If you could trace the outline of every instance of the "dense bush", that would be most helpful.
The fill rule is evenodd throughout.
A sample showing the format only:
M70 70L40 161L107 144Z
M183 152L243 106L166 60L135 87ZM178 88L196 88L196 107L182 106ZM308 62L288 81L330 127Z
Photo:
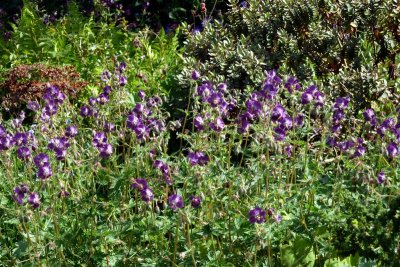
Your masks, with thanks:
M356 108L360 109L383 103L388 99L398 99L400 52L400 12L397 1L331 1L327 0L315 1L260 1L252 0L239 2L232 0L230 4L232 8L221 22L214 21L200 34L196 34L187 39L185 60L187 68L184 77L188 75L193 68L197 68L202 74L214 79L227 82L234 90L242 90L246 87L253 87L261 81L260 70L279 69L286 73L291 73L302 80L313 78L324 92L333 96L351 95L356 101Z

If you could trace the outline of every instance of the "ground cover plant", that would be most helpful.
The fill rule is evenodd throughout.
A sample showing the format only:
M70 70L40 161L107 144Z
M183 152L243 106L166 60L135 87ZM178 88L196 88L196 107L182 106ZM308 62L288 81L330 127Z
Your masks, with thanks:
M245 80L242 85L235 82L234 72L217 70L211 61L203 61L195 56L221 57L209 51L205 54L192 54L193 44L214 31L230 29L221 27L223 22L205 16L202 32L183 24L187 39L186 54L182 55L178 43L179 35L159 33L150 37L147 30L134 34L110 22L119 37L114 39L101 34L109 21L89 22L87 29L75 21L70 26L77 31L69 31L62 22L46 26L31 6L26 6L22 15L37 19L31 25L38 36L51 36L55 26L66 30L59 40L75 34L82 37L91 36L86 31L97 31L99 39L91 37L84 41L85 46L98 45L99 51L76 47L70 49L65 57L53 56L48 46L39 51L23 33L29 30L23 23L17 25L10 43L5 43L3 86L10 89L14 75L30 67L33 73L17 77L25 91L37 84L38 94L24 93L22 103L11 112L2 108L0 129L0 264L6 266L393 266L400 265L400 204L399 177L400 109L394 92L383 105L362 106L351 90L332 94L321 76L298 77L284 66L278 71L253 57L247 59L248 64L261 65L251 70L255 80ZM59 71L65 68L79 72L81 85L79 98L64 84L34 69ZM246 12L257 6L255 1L232 2L232 12ZM223 41L219 52L230 52ZM236 64L225 62L221 66L236 68ZM109 52L102 46L111 42Z

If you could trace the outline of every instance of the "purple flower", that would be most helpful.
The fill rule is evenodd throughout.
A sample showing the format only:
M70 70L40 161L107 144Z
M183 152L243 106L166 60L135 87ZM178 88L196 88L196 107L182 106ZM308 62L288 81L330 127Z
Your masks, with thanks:
M146 190L144 189L148 188L148 184L146 180L147 179L137 178L132 180L131 188L135 188L136 189L139 191Z
M111 77L111 73L109 71L105 70L106 71L103 71L101 75L101 79L103 82L107 82Z
M111 86L107 85L103 88L103 94L108 96L109 95L111 94L112 90Z
M301 87L298 80L294 77L290 77L287 81L284 86L289 92L290 93L291 93L295 90L300 90Z
M273 218L273 219L276 223L280 223L282 219L282 216L278 214L277 215L274 208L270 208L267 210L268 216L269 216Z
M43 96L42 99L47 103L51 101L53 101L57 94L61 93L60 92L57 86L52 85L48 87L47 87L46 91Z
M7 132L5 128L0 123L0 137L5 137L7 134Z
M198 208L200 206L201 202L201 198L197 196L190 196L189 201L190 199L191 205L194 208Z
M313 99L313 95L309 92L306 91L302 93L301 98L301 104L305 105L310 103Z
M355 151L353 156L355 157L359 157L364 155L366 152L365 146L364 148L362 145L358 145L356 151Z
M342 126L341 125L340 123L335 123L337 124L333 124L331 128L331 132L334 133L338 132L340 131Z
M222 83L217 86L219 87L217 87L220 92L223 93L227 92L227 84L226 83Z
M52 171L50 165L42 165L44 166L40 166L38 169L37 175L38 177L39 178L43 180L48 178L52 176Z
M289 158L291 155L293 150L293 146L292 145L288 145L284 147L284 152Z
M177 194L173 194L175 195L171 195L168 199L168 203L170 208L175 211L183 207L183 204L182 197Z
M279 127L286 131L286 130L290 130L292 128L293 122L292 118L289 116L284 116L284 117L280 119L279 123Z
M63 188L62 188L59 193L59 197L62 198L68 198L70 195L70 193Z
M101 105L103 105L109 101L109 96L107 94L103 93L99 95L97 99L97 102Z
M146 202L149 202L153 200L154 196L152 190L149 188L145 188L145 189L140 191L142 200Z
M172 183L171 179L170 178L169 169L168 165L160 160L155 160L153 163L153 167L160 170L163 176L167 183L167 184L171 185Z
M331 147L335 147L337 144L337 140L336 142L335 138L331 137L330 136L327 140L326 144Z
M40 115L40 120L45 123L50 122L51 118L51 116L47 113L45 111L45 107L44 109L43 107L42 112Z
M50 164L50 160L47 154L43 153L39 153L39 154L35 156L33 160L36 167L39 168L43 166L48 165Z
M337 123L341 121L345 117L344 110L338 109L334 111L333 116L332 118L334 123Z
M105 143L104 144L100 144L98 147L100 153L100 157L102 158L106 158L110 157L113 152L113 149L111 144Z
M276 223L280 223L282 220L282 216L278 214L274 215L273 217Z
M66 127L65 135L68 137L72 137L71 138L75 137L78 133L77 127L73 125L70 125Z
M30 193L28 199L28 203L35 209L37 209L40 205L41 204L39 194L35 192L31 192L33 193Z
M119 85L121 86L125 86L127 84L127 80L126 77L122 76L120 76L119 79Z
M379 185L385 183L386 183L386 179L385 174L382 170L381 172L379 172L377 176L377 180L376 180Z
M104 124L104 132L109 133L115 131L115 125L113 123L107 122Z
M23 203L23 199L25 198L25 195L29 190L28 186L25 184L21 184L21 185L14 188L14 194L13 199L20 205L24 204Z
M92 111L90 107L86 106L82 106L80 110L80 115L83 117L87 117L92 115Z
M256 207L256 208L250 210L249 213L249 219L250 223L254 224L256 223L260 224L264 222L265 222L265 218L266 214L265 210L261 209L263 208Z
M90 97L88 100L89 105L93 107L97 104L98 99L93 97ZM88 108L90 109L89 106ZM81 110L82 112L82 109Z
M295 117L294 120L295 123L297 127L301 127L303 125L304 115L302 114L297 114L299 115Z
M9 149L13 144L13 137L12 139L11 135L7 135L0 137L0 150L3 150L4 151Z
M196 115L194 119L194 125L197 130L200 131L204 129L204 122L203 118L200 115Z
M144 91L143 90L139 90L138 95L139 98L143 101L144 101L146 95Z
M201 97L203 101L206 101L208 98L213 92L212 87L211 89L211 84L204 82L203 83L203 84L197 87L197 94Z
M21 159L21 160L25 160L29 159L30 155L31 157L31 152L29 148L24 146L17 148L17 157Z
M262 116L261 115L263 111L262 103L256 100L250 100L252 99L248 100L247 99L246 104L247 110L248 112L256 117Z
M145 105L141 103L137 103L135 106L135 109L134 107L133 112L137 114L138 116L144 113L144 112L146 108L146 106Z
M217 132L219 132L223 130L225 125L224 122L221 117L219 117L213 122L212 122L209 124L210 128Z
M278 87L274 86L273 84L265 83L263 86L262 94L266 99L271 100L276 96L278 91Z
M393 118L387 118L389 119L385 119L382 123L381 126L388 129L392 129L394 126L395 122Z
M107 137L105 133L103 132L96 132L93 137L92 144L97 147L99 147L101 145L106 143L107 141Z
M22 120L18 118L15 119L14 118L12 122L14 127L16 129L20 128L22 124Z
M136 115L134 114L130 114L132 115L128 115L126 122L127 127L131 129L132 130L133 130L140 124L142 124L142 120Z
M387 153L390 158L394 158L398 156L399 153L397 144L393 143L395 142L390 142L392 143L388 144L387 149Z
M194 70L193 69L192 74L191 76L193 80L198 80L200 77L200 73L198 71Z
M372 122L375 118L376 120L376 117L373 109L368 109L364 111L363 114L365 121L370 122Z
M119 72L122 73L124 72L127 66L125 62L120 62L119 66L118 67Z
M53 97L54 102L59 105L60 105L64 102L66 97L65 94L59 91L59 92L56 93Z
M343 110L347 108L349 103L350 103L350 97L340 97L336 99L334 106L334 110Z
M277 75L275 70L271 70L269 71L264 73L266 77L265 81L264 79L264 84L270 84L276 87L279 85L280 85L281 81L280 77Z
M286 131L280 127L275 127L274 130L274 136L275 140L279 141L283 141L286 137Z
M224 100L221 92L214 92L208 97L207 101L211 106L215 108L216 107L220 106Z
M149 128L146 125L142 124L138 124L134 129L134 131L138 139L142 140L146 140L149 136L149 132L150 132Z
M276 104L271 113L271 121L276 122L282 118L286 116L286 111L284 107L282 105L278 104Z
M56 160L57 160L61 161L65 159L67 151L66 152L66 148L57 148L53 151L55 152L55 156Z
M199 151L197 152L189 152L188 156L190 164L193 166L198 165L203 166L207 164L209 160L208 156L203 153L204 152Z
M243 0L239 3L239 7L243 9L245 9L249 7L249 5L247 1Z
M14 145L19 146L27 145L28 139L27 134L23 132L16 132L13 137L12 141Z
M155 160L153 163L153 167L159 169L160 169L166 164L160 160Z
M322 92L317 91L314 95L315 102L315 106L318 107L323 107L324 105L324 94L320 93Z
M69 139L65 136L62 137L54 138L50 140L47 147L49 147L47 148L56 152L58 150L64 150L71 146L70 145Z
M240 115L238 119L238 132L242 134L249 131L250 126L250 121L252 117L250 113L246 112L245 113Z

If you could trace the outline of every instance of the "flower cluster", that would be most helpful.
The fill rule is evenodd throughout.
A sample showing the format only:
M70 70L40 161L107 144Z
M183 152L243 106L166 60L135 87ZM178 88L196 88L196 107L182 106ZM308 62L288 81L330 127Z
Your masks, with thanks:
M169 166L167 164L160 160L155 160L153 164L153 167L159 170L162 174L165 181L168 185L172 185L172 180L170 174Z
M158 114L154 111L162 104L161 98L157 96L150 97L146 101L144 91L139 91L138 96L142 99L142 103L137 103L135 107L129 113L126 120L126 124L128 128L132 130L135 134L138 140L143 141L147 140L152 132L154 136L159 135L162 131L166 130L165 123L163 119L159 119L155 116Z
M189 152L188 155L189 162L191 165L192 166L198 165L200 166L204 166L208 163L209 159L209 158L207 155L200 151L196 152Z
M141 199L146 202L149 202L153 200L154 196L153 192L148 186L147 180L142 178L135 178L137 179L132 179L131 188L133 188L137 190L140 194L141 195Z
M96 132L93 137L92 143L95 148L97 148L100 157L103 158L107 158L111 156L113 152L113 148L111 144L107 142L108 140L106 134L103 132Z
M25 184L21 184L20 186L16 186L13 191L14 191L14 193L13 197L14 201L20 205L21 205L25 204L24 203L25 198L29 204L33 207L31 208L37 209L40 205L41 203L39 194L35 192L29 192L29 187Z
M316 85L312 85L309 87L302 93L301 98L301 104L306 105L312 102L313 101L314 102L314 106L318 108L319 107L323 107L324 103L324 95L314 86Z
M266 211L263 209L259 207L255 207L255 208L250 210L249 213L249 222L253 224L257 223L258 224L264 223L266 220L266 215L270 216L274 221L278 223L281 222L282 218L282 216L276 213L274 208L270 208Z
M65 94L61 92L57 86L52 85L47 88L47 89L45 93L42 97L43 102L44 100L44 106L41 111L40 118L40 120L44 123L50 123L53 116L57 114L59 108L64 102L66 98ZM33 105L31 102L31 106Z
M70 141L68 137L66 136L60 136L62 137L57 137L50 140L49 141L47 146L49 150L53 151L57 160L64 160L66 156L67 150L70 146Z
M37 177L43 180L47 179L52 176L52 170L50 164L50 160L47 154L43 153L40 153L34 157L34 163L35 165L38 169L37 173Z
M175 211L182 208L183 206L183 201L181 196L177 194L172 194L174 195L169 196L168 200L168 204L171 209Z

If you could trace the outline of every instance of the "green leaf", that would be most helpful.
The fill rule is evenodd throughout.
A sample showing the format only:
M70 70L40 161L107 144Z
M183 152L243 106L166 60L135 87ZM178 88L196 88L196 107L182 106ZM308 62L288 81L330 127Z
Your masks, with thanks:
M315 259L315 255L313 249L312 242L308 239L298 236L297 236L293 244L284 245L281 249L281 260L283 266L307 266L311 267L314 266Z

